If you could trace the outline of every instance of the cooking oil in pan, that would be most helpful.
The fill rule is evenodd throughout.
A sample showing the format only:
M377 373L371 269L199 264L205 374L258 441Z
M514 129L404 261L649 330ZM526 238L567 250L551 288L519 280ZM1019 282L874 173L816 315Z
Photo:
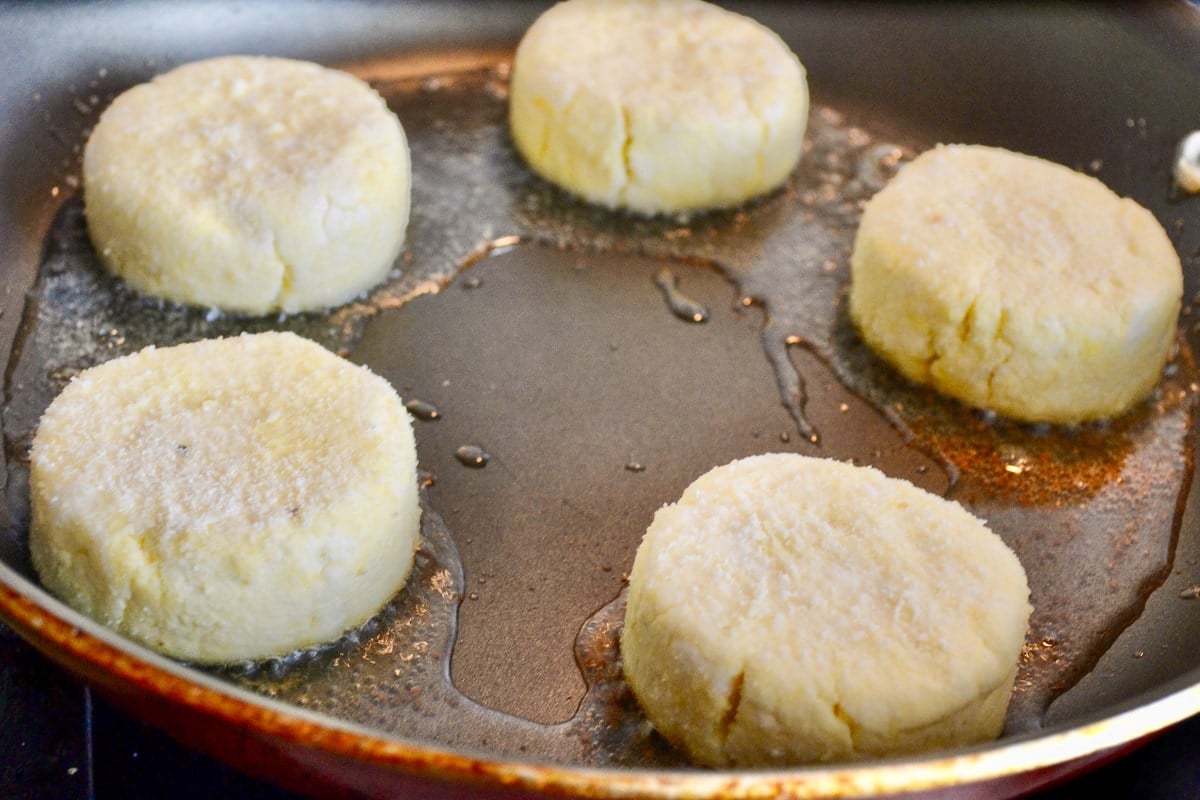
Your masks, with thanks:
M466 444L458 447L454 453L456 460L465 466L473 468L481 468L485 467L491 458L490 454L481 447L477 445Z
M432 421L440 418L441 412L432 404L422 400L413 398L410 398L405 401L405 408L415 419L426 421Z
M669 308L673 314L683 320L698 323L706 322L710 316L707 308L688 297L679 290L676 275L668 268L664 267L656 273L654 279L655 285L659 287Z
M966 409L900 379L865 348L845 318L848 255L862 205L914 151L876 138L829 108L814 109L803 163L786 188L740 209L676 219L632 217L586 207L531 176L511 149L506 132L506 71L494 70L379 86L406 127L414 160L413 213L406 252L395 278L366 297L328 313L252 319L180 307L136 295L102 271L91 252L78 199L66 202L51 235L8 370L3 421L9 461L7 505L14 530L27 524L26 462L15 457L51 398L78 370L145 346L268 329L290 329L384 372L414 405L424 480L423 540L411 583L374 621L340 641L284 659L217 670L224 678L258 692L393 734L501 755L575 763L683 764L652 732L619 676L622 579L650 513L704 471L737 455L785 449L868 463L959 500L982 517L1017 551L1029 574L1036 608L1009 719L1010 732L1036 727L1049 704L1090 670L1168 572L1190 474L1195 367L1184 343L1152 400L1118 421L1066 430L1015 425ZM455 455L459 445L487 440L488 469L468 470ZM441 291L457 278L465 292Z

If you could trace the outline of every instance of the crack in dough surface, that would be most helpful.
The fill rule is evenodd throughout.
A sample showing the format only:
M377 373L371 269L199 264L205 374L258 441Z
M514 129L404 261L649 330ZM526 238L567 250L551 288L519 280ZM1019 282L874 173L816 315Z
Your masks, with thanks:
M884 756L985 741L999 734L1030 614L1028 585L1021 564L1002 541L960 506L869 468L791 454L771 454L739 460L704 474L677 501L659 510L640 545L631 574L621 651L628 683L655 727L696 761L712 766L772 766Z
M1183 288L1181 262L1162 226L1149 211L1114 194L1098 180L1044 160L991 147L954 145L936 147L902 168L893 181L867 203L851 257L850 316L868 345L906 376L969 404L1024 422L1070 424L1119 416L1147 396L1158 382L1174 341Z
M780 186L800 160L809 104L805 71L796 57L776 34L750 19L698 0L567 0L544 13L525 34L516 53L512 73L510 120L514 143L536 173L590 202L652 214L732 206Z

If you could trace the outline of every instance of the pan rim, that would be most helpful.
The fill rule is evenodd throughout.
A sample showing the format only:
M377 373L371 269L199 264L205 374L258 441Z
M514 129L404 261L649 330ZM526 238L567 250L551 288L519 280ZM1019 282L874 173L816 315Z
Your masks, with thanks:
M74 610L7 565L0 562L0 619L40 650L104 694L88 670L98 670L161 701L285 742L311 755L323 756L440 780L466 781L488 787L535 791L551 789L571 795L603 798L758 797L766 789L798 797L878 797L972 785L1099 761L1133 748L1200 710L1200 667L1153 691L1124 702L1133 706L1109 714L1102 708L1081 721L966 748L892 759L773 769L717 770L587 766L500 758L412 740L255 693L144 648Z

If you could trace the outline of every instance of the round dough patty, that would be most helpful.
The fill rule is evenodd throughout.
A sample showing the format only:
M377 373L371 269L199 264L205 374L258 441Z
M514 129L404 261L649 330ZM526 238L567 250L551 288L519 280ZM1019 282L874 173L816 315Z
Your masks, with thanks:
M908 164L866 206L852 255L849 312L867 344L906 376L972 405L1022 421L1069 424L1117 416L1148 395L1158 381L1173 345L1183 289L1180 260L1156 217L1130 199L1121 199L1097 180L1048 161L991 147L959 145L935 147Z
M263 333L142 351L82 372L51 404L38 425L31 452L32 519L30 545L34 566L47 588L77 610L154 649L182 659L211 663L266 657L331 640L375 614L403 586L412 565L419 534L415 444L409 416L388 382L291 333Z
M689 486L677 503L659 509L637 552L630 580L622 649L626 679L655 727L699 762L712 766L784 765L899 754L990 740L1000 734L1031 610L1025 573L1011 549L960 506L869 468L791 454L767 454L716 467Z
M310 63L277 58L229 56L186 64L122 93L104 112L87 142L83 162L84 197L89 233L102 263L141 292L185 303L253 314L318 309L343 303L385 279L403 245L409 213L410 157L402 126L375 91L354 76Z
M683 211L734 205L781 185L800 159L809 105L805 70L779 36L752 20L698 0L566 0L543 13L522 37L513 62L510 96L510 127L517 148L538 174L593 203L649 213Z

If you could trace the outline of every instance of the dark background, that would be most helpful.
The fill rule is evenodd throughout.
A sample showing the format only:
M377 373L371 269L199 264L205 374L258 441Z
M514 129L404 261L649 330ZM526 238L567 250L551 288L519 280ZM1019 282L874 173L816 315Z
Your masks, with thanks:
M41 656L7 628L0 625L0 800L124 800L128 798L171 798L175 800L213 800L224 797L245 800L297 800L298 796L247 776L215 760L177 744L171 737L118 711ZM1189 800L1200 797L1200 747L1200 716L1181 723L1127 756L1031 797L1037 800L1071 800L1078 798Z

